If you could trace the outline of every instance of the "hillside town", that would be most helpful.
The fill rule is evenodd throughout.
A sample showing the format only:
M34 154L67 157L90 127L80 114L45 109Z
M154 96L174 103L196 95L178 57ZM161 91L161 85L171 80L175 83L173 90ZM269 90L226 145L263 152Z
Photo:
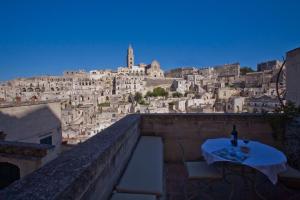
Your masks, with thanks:
M148 64L141 63L136 65L134 61L134 51L130 44L127 53L127 65L113 70L106 69L87 71L82 70L74 71L65 71L62 76L43 76L28 78L19 78L0 83L0 108L11 108L22 105L35 105L56 102L60 103L62 140L65 144L74 144L81 143L114 123L130 113L241 113L245 112L254 113L273 112L280 107L276 86L281 95L285 90L285 80L284 75L278 76L279 72L282 68L283 62L277 60L267 61L257 64L257 72L249 67L241 67L239 63L226 64L217 66L205 67L190 66L174 68L168 71L164 72L158 61L154 60Z
M300 16L300 0L274 1L197 1L193 0L177 1L70 1L33 0L24 1L0 0L0 200L213 200L300 200Z

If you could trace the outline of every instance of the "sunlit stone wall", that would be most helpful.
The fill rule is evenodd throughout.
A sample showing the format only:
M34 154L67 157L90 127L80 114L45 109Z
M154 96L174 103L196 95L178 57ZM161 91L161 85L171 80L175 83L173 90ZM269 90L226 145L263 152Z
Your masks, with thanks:
M240 138L247 138L258 141L281 148L280 141L275 141L273 137L273 130L271 126L271 120L266 116L255 114L151 114L153 115L144 114L141 118L141 135L149 135L162 136L164 144L165 161L177 162L181 161L181 156L179 147L176 141L178 139L184 147L187 160L196 160L201 158L200 146L206 139L213 138L225 137L229 138L231 133L233 124L237 125L237 129Z

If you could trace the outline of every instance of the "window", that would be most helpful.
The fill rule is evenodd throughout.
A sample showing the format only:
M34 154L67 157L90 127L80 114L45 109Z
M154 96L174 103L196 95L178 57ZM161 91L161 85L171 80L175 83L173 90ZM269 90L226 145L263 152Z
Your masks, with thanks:
M40 144L47 144L52 145L52 136L48 136L42 139L40 139Z

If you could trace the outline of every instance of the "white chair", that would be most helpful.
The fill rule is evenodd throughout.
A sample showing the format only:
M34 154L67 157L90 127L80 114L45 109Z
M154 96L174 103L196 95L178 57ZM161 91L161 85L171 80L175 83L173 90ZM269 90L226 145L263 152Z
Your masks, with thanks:
M285 185L290 188L300 189L300 171L299 171L288 165L287 166L287 170L283 172L278 175L279 177L279 181Z
M194 192L197 196L201 191L205 191L207 188L211 187L211 184L223 178L222 174L214 167L209 165L204 161L186 161L185 153L183 145L180 143L178 139L177 138L177 143L180 149L183 164L184 164L187 174L188 181L187 184L191 181L194 180L201 180L201 183L197 183L196 185L196 191ZM184 189L185 195L185 199L190 199L193 197L193 193L189 198L189 195L187 191L187 187L186 184ZM199 187L198 189L197 187L198 185Z

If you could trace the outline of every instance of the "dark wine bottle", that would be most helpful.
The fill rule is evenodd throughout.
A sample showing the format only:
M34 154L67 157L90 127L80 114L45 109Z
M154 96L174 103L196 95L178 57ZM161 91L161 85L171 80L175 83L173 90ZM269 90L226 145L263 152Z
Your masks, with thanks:
M236 130L236 125L233 125L233 129L231 133L231 144L236 147L238 143L238 132Z

